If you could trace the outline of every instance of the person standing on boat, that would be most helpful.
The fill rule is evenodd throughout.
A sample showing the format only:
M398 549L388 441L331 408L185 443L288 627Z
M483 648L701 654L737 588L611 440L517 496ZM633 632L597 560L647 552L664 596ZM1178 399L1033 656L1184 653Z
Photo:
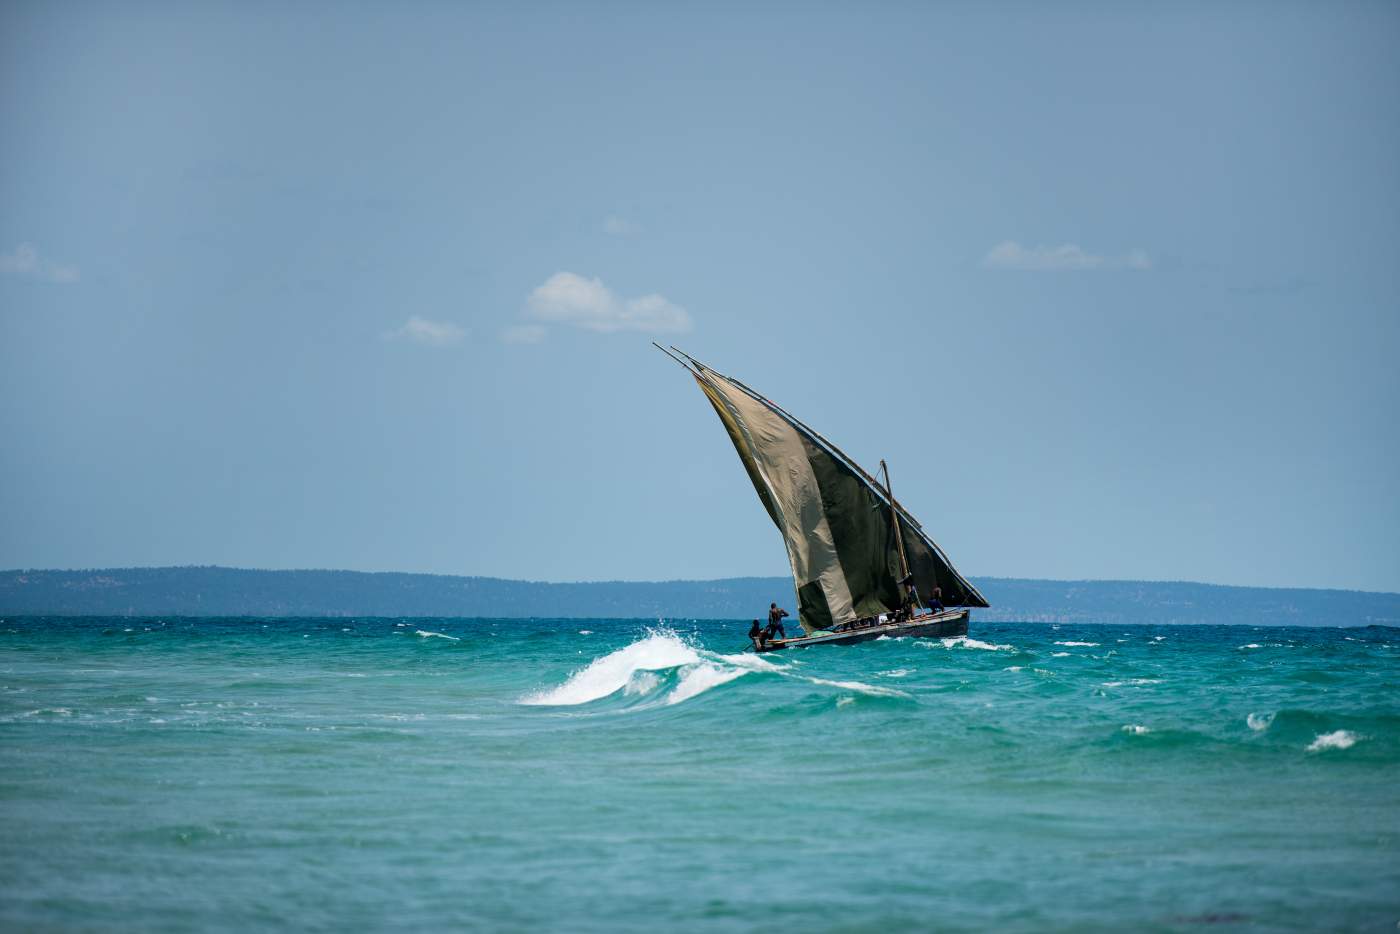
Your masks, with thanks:
M911 581L907 586L905 605L902 609L906 615L906 619L911 619L915 616L919 615L919 608L921 604L915 585Z
M769 639L773 638L775 634L780 638L786 638L785 630L781 621L785 617L789 615L787 611L778 607L775 602L770 604L770 608L768 616L768 624L766 634Z
M930 595L930 608L934 613L941 612L944 608L941 599L942 595L941 588L935 584Z

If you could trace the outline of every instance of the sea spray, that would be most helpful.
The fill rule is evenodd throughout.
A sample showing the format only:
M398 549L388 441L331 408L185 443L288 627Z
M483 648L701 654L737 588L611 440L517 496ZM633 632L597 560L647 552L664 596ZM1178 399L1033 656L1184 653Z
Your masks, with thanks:
M520 703L528 705L551 706L570 706L589 703L608 696L624 688L636 672L665 670L700 662L700 657L695 649L670 630L650 630L642 639L594 660L556 688L536 692L521 698Z
M1324 734L1319 734L1307 748L1307 752L1321 752L1329 750L1344 750L1351 747L1364 738L1349 730L1339 730Z

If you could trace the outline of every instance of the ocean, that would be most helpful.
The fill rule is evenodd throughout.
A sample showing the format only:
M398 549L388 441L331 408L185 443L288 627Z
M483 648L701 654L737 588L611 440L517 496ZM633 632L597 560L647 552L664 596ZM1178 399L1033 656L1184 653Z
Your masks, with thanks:
M1400 910L1400 630L980 623L964 639L900 639L759 656L742 652L747 622L651 620L4 618L0 634L0 928L31 931L464 930L501 931L1118 931L1122 930L1395 931Z

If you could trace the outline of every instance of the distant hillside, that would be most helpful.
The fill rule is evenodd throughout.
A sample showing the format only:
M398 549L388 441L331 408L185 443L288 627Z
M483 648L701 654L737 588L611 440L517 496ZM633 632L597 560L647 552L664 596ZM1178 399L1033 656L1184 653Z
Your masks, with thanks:
M744 619L763 615L770 600L793 608L794 594L788 578L738 578L708 581L549 583L476 577L318 570L272 571L206 567L0 571L0 613L11 615L279 616L723 618ZM1231 587L1186 582L1058 581L977 577L974 582L994 606L976 613L977 620L992 621L1294 625L1400 625L1400 594L1329 590Z

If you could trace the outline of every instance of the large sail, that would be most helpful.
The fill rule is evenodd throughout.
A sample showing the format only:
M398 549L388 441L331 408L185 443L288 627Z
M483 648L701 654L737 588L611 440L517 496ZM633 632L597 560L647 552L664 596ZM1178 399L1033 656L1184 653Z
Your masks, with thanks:
M689 358L697 382L718 413L761 500L785 540L798 597L800 621L807 632L897 609L902 605L902 566L894 531L900 530L913 584L925 599L938 587L947 606L989 606L980 593L959 574L908 513L894 503L866 472L814 431L744 385ZM900 520L894 522L894 509L899 508Z

